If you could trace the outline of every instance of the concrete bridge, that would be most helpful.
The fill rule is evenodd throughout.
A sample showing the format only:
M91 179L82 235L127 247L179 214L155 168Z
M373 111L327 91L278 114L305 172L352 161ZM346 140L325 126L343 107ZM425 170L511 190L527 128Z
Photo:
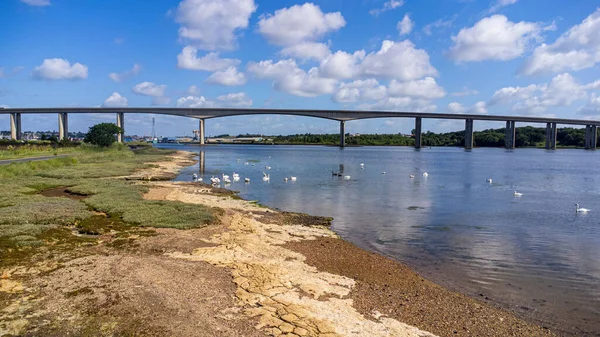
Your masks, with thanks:
M422 120L429 119L465 120L465 148L473 148L473 127L474 121L498 121L506 123L505 147L511 149L515 147L516 133L516 123L539 123L546 124L546 149L555 149L557 141L557 124L585 126L585 149L596 149L597 131L600 121L535 117L459 114L410 112L371 111L349 110L316 110L294 109L264 109L246 108L242 109L218 108L119 108L91 107L71 107L67 108L0 108L0 114L10 115L11 139L21 139L21 132L22 128L21 119L22 114L58 114L59 136L60 140L66 138L68 134L68 114L97 113L107 113L116 114L116 124L124 129L124 113L159 114L181 116L199 119L199 134L200 144L204 145L205 133L205 120L211 118L246 115L260 115L271 114L315 117L338 121L340 125L340 146L345 147L345 121L374 118L411 118L415 120L415 148L421 148ZM118 134L118 141L123 142L123 134Z

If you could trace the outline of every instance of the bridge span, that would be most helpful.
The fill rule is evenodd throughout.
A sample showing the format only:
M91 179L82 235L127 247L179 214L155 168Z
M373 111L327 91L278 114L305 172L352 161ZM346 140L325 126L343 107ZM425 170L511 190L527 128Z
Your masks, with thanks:
M211 118L246 115L258 115L271 114L315 117L338 121L340 122L340 146L345 147L345 122L355 120L374 118L411 118L415 120L415 148L421 148L422 119L431 119L465 120L465 148L473 148L473 127L474 121L499 121L506 122L505 147L511 149L515 147L516 133L516 123L546 123L546 149L555 149L557 137L557 124L585 126L585 149L596 149L597 137L597 127L600 126L600 121L536 117L437 113L376 111L348 110L273 109L243 108L193 108L129 107L125 108L103 107L70 107L66 108L0 108L0 114L10 115L11 139L21 139L22 128L21 119L22 114L58 114L59 136L60 140L66 138L68 134L68 115L87 113L116 114L116 124L124 129L124 113L162 114L187 117L199 119L199 136L200 144L204 145L205 135L205 120ZM118 141L123 142L123 134L118 134Z

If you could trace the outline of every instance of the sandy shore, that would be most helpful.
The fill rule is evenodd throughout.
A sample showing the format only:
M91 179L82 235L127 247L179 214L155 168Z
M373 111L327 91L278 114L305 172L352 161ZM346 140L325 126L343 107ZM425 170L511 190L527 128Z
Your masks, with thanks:
M519 319L511 314L460 294L449 291L424 279L405 266L387 258L367 252L341 239L324 225L327 219L271 210L200 184L169 182L140 182L151 188L144 198L155 200L172 200L215 207L222 210L218 224L191 230L158 229L150 236L129 235L130 244L124 247L111 246L113 239L109 234L97 246L81 248L79 257L65 261L44 260L33 266L13 268L2 273L0 292L12 292L11 302L0 311L0 335L83 335L278 336L548 336L551 332ZM161 163L135 176L154 181L153 174L174 174L182 166L190 163L190 154L179 152L173 161Z

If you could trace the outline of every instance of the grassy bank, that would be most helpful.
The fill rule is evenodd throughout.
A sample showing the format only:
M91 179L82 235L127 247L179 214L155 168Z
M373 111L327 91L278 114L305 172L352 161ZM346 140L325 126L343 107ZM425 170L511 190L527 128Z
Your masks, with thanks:
M143 199L143 194L148 190L144 183L126 180L122 177L149 166L152 162L165 161L171 152L149 148L133 151L124 146L115 146L106 150L90 147L79 148L72 156L44 161L11 164L0 167L0 251L0 256L13 258L2 258L0 266L17 262L17 260L34 256L37 252L52 249L57 243L92 244L96 241L93 237L82 239L78 234L91 232L101 234L115 229L104 225L104 221L90 221L101 212L115 223L122 223L124 228L131 229L136 226L180 228L184 229L203 226L215 220L214 210L207 207L172 201L152 201ZM59 187L65 191L64 196L43 196L40 192ZM76 194L80 198L69 198L69 194ZM99 228L89 228L97 224Z

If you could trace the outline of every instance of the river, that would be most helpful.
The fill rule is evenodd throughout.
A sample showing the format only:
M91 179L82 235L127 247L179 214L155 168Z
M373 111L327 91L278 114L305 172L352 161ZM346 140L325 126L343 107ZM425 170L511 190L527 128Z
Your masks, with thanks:
M339 235L363 248L380 253L406 263L427 278L442 285L509 309L540 324L568 334L600 335L600 181L600 152L570 149L562 150L477 148L472 150L456 148L361 147L234 145L197 146L192 145L158 144L162 148L174 148L198 153L201 163L183 170L177 179L190 181L193 173L200 174L206 181L213 175L239 173L243 179L226 187L238 191L242 197L279 209L334 217L333 228ZM576 203L591 210L588 214L575 213ZM348 175L349 179L331 176L333 171ZM270 174L270 182L262 181L263 171ZM298 177L295 182L283 180L292 176ZM252 180L247 185L243 181L245 176ZM514 190L523 195L514 197Z

